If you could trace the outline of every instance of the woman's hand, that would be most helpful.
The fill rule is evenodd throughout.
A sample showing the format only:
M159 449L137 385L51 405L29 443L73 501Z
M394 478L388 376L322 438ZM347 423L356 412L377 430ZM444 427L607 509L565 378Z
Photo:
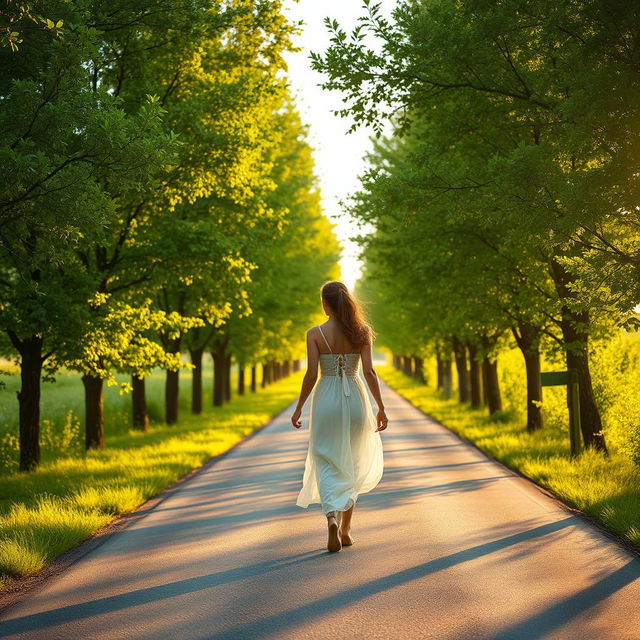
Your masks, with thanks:
M376 419L377 425L376 431L382 431L386 429L388 423L388 419L384 410L382 409L378 411Z
M296 409L291 417L292 426L298 429L302 426L301 420L300 422L301 411L300 409Z

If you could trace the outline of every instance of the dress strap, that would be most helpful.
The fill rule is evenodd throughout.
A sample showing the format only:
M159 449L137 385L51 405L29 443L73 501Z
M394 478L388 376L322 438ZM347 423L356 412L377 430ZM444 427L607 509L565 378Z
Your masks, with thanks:
M330 352L333 353L325 336L320 326L319 325L317 326Z

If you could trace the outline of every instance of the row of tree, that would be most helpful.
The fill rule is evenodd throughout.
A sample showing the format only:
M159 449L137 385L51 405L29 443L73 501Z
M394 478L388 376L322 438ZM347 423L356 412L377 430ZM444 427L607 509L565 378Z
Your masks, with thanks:
M13 5L0 54L0 325L5 339L0 341L3 354L20 362L20 470L32 470L39 462L40 381L63 367L80 372L85 390L87 447L104 447L103 384L116 382L115 374L130 374L136 427L147 428L143 379L155 367L166 369L166 422L177 422L181 354L188 351L193 367L192 411L202 410L202 361L204 352L213 354L216 405L229 397L229 370L233 357L243 373L247 365L292 360L302 346L300 340L317 304L316 291L324 279L335 277L338 245L329 223L322 215L305 131L287 89L283 54L290 49L294 27L284 18L279 1L225 0L179 0L163 3L147 0L44 0L33 5Z
M448 361L455 360L461 399L479 404L482 372L492 413L501 409L495 358L510 335L523 353L527 373L529 430L541 428L540 345L564 356L566 367L577 371L580 393L580 417L585 446L607 451L590 372L590 341L594 336L633 321L640 294L640 216L638 123L640 118L640 49L632 45L640 39L640 4L592 0L575 4L535 0L512 3L461 2L434 0L427 3L401 1L388 19L377 4L366 2L359 25L351 34L329 19L333 42L327 52L313 56L315 67L327 74L326 89L339 89L347 95L343 114L382 130L390 119L393 133L379 139L351 208L353 215L376 230L363 238L367 286L380 311L374 314L383 338L393 353L424 356L427 348L438 356L446 383Z

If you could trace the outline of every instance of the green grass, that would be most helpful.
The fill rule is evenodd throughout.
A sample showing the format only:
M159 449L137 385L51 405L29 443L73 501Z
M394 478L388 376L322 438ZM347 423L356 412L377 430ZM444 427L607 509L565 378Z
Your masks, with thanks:
M130 396L120 396L111 388L105 396L105 409L107 416L105 450L84 453L80 446L66 453L58 448L43 448L43 461L36 472L25 474L11 469L0 475L0 588L13 579L40 570L63 552L83 541L118 516L131 510L213 456L218 455L263 424L293 401L299 392L302 372L298 372L253 394L249 390L245 396L234 395L231 402L222 407L211 407L211 392L205 393L205 410L201 416L193 416L188 412L189 388L188 375L184 375L180 397L181 417L179 424L170 427L156 421L148 433L129 430ZM45 420L52 420L53 440L64 431L65 417L83 387L73 374L63 374L43 399ZM162 377L159 373L148 386L148 398L159 398ZM73 432L68 437L76 444L78 439Z
M73 372L63 371L55 376L55 381L43 382L41 404L41 442L43 458L50 459L68 447L59 440L65 424L78 425L84 417L84 391L80 376ZM21 388L18 367L0 360L0 382L5 384L0 390L0 450L2 439L15 434L18 421L18 405L15 393ZM121 394L118 386L109 387L105 385L104 392L105 416L105 433L127 435L131 418L131 394ZM164 423L164 393L165 375L162 370L156 370L146 377L148 411L152 422L159 424ZM180 397L179 408L182 413L189 411L191 387L191 372L186 370L180 374ZM213 376L211 358L205 357L203 373L204 404L211 403ZM236 389L237 371L234 366L232 386ZM116 376L119 382L130 381L127 376ZM5 443L4 450L10 448ZM0 469L3 462L0 457Z
M553 423L537 433L531 434L526 431L524 419L515 411L505 411L491 420L483 410L474 410L462 405L454 398L446 400L433 388L422 384L387 365L376 369L383 379L394 389L414 405L447 426L451 430L473 442L482 450L545 487L566 503L592 516L614 533L640 551L640 469L626 455L614 449L609 457L593 451L587 451L576 460L570 459L567 429Z

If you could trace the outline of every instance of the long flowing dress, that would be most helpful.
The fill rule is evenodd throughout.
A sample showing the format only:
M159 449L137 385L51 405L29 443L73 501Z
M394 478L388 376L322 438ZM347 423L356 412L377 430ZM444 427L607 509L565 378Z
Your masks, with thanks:
M371 491L379 482L383 473L383 451L380 433L376 431L376 421L365 385L359 374L361 358L359 353L333 353L320 327L318 327L331 353L319 354L320 376L313 390L310 401L309 440L302 485L296 504L304 509L313 503L320 503L324 514L334 510L346 511L356 503L359 495Z

